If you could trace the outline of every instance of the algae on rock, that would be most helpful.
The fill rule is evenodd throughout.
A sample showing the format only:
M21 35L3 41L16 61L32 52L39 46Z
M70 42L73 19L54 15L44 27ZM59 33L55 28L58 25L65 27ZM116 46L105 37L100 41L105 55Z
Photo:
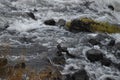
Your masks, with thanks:
M110 33L120 33L120 27L118 26L116 26L106 22L99 22L89 18L84 18L80 19L75 19L71 21L66 22L66 23L65 27L69 30L71 31L84 32L95 32Z

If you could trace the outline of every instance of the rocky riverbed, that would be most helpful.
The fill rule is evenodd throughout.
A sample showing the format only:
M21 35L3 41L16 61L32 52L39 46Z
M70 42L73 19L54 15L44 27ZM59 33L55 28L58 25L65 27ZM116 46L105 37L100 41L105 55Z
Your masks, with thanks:
M120 80L120 39L119 28L114 32L108 29L108 24L105 31L101 28L102 32L96 31L92 32L87 28L88 31L81 31L78 25L82 25L81 24L74 22L73 26L67 27L72 29L80 30L76 32L70 30L66 28L66 22L70 22L71 20L84 18L91 19L100 23L102 22L113 25L119 27L120 21L119 10L120 12L119 6L120 2L116 0L98 0L100 1L92 0L60 0L62 1L56 0L0 0L0 76L1 80ZM91 24L96 24L95 22ZM87 25L83 25L82 27ZM75 25L74 29L73 27Z

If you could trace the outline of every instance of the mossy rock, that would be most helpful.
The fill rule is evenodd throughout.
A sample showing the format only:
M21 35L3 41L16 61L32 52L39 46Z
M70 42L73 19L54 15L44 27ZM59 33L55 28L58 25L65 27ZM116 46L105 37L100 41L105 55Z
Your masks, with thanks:
M116 26L106 22L102 22L94 21L93 19L87 18L84 18L80 19L75 19L71 21L66 22L66 28L69 28L67 29L71 31L84 32L94 32L109 33L120 33L120 27L118 26Z

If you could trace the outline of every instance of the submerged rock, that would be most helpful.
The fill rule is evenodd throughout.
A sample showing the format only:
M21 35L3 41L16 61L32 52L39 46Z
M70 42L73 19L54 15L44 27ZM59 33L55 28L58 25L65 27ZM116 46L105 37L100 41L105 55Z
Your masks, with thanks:
M66 79L64 80L89 80L89 78L88 74L85 69L82 69L78 71L71 75L67 74L69 75L66 75Z
M87 59L91 61L92 62L99 61L103 59L103 54L100 50L94 49L90 49L92 50L88 50L86 53L86 55Z
M54 19L51 19L44 21L44 24L47 25L55 26L56 24L56 23Z
M65 26L66 22L64 19L59 19L57 23L55 24L59 26L61 26L59 27Z
M84 18L80 19L75 19L71 21L67 22L66 21L66 26L69 31L74 32L74 31L77 32L75 31L80 32L95 32L110 33L120 33L120 27L110 24L106 22L101 22L95 21L91 19L87 18Z

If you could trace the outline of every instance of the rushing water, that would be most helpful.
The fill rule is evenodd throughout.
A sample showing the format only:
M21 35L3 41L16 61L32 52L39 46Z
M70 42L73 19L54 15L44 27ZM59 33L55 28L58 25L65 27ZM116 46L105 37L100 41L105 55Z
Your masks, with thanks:
M29 65L38 66L42 65L42 61L43 57L47 57L50 53L53 53L52 49L55 48L58 43L64 44L64 46L68 47L68 50L73 54L83 57L84 58L78 59L67 59L67 63L69 63L65 66L65 70L63 70L63 75L67 72L69 72L68 67L73 66L78 69L83 67L81 66L85 64L85 68L89 74L91 80L104 80L104 77L108 76L116 78L114 79L116 80L120 80L120 72L116 69L112 67L108 67L102 66L98 63L91 63L84 57L85 51L90 49L90 47L86 46L82 46L81 40L87 37L91 36L95 36L97 34L90 34L82 33L74 34L67 31L62 28L60 28L57 26L47 26L43 24L43 20L54 18L56 21L62 18L63 19L68 20L68 21L75 18L88 17L92 18L99 21L105 21L110 22L110 23L119 25L120 23L120 1L116 0L0 0L0 29L4 29L3 28L4 25L9 24L9 26L7 29L0 32L0 46L4 46L11 47L6 49L12 51L7 53L8 57L11 61L15 61L19 59L22 52L25 56L25 60ZM34 9L37 9L38 11L34 13L37 19L36 21L28 17L25 13L26 12L32 11L32 13ZM106 54L109 54L108 55L105 56L112 58L111 59L116 62L120 62L111 54L106 53L108 52L105 50L101 50ZM119 43L120 39L120 34L113 34L110 36L113 36ZM110 10L107 5L112 5L115 9L114 11ZM87 1L91 2L87 4L84 3Z

